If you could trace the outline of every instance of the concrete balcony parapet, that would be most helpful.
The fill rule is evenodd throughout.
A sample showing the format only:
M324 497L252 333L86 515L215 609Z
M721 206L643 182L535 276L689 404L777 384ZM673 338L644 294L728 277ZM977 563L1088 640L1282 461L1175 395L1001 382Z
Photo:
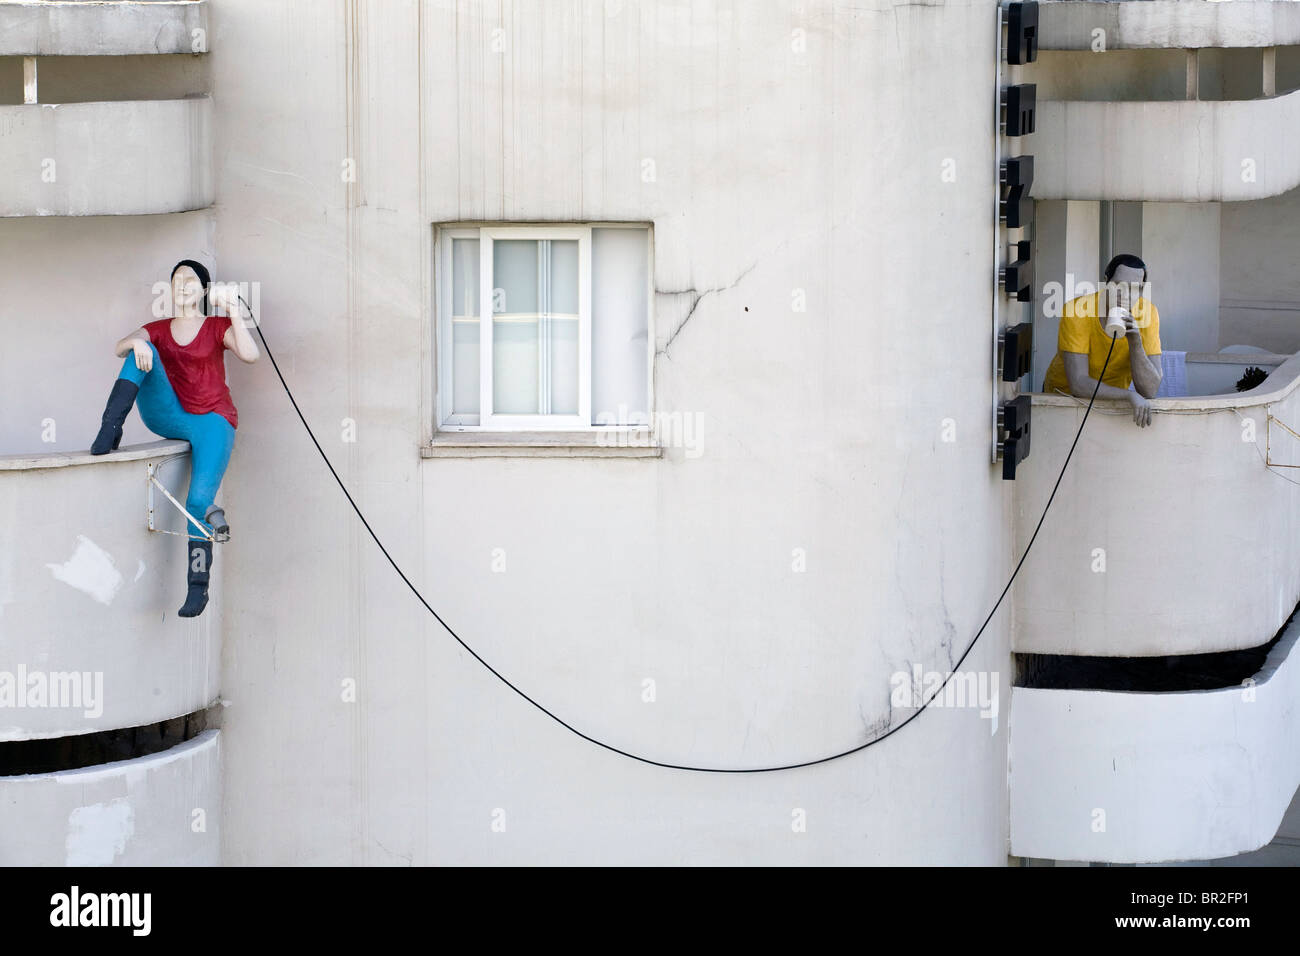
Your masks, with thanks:
M221 602L213 598L201 616L191 619L176 617L186 593L186 538L162 531L182 531L184 520L159 492L154 496L154 531L148 530L149 468L181 502L188 482L188 444L165 441L127 447L103 457L63 453L0 457L0 526L5 527L5 547L0 550L0 741L55 737L146 725L202 710L219 695ZM216 545L210 586L214 595L220 595L224 545Z
M208 5L206 0L179 0L175 2L134 2L127 0L76 0L29 2L0 1L0 56L181 54L207 52L208 26Z
M1139 429L1127 401L1097 400L1038 537L1015 583L1013 649L1019 652L1110 657L1144 657L1226 651L1258 646L1274 636L1300 600L1300 466L1300 381L1300 353L1284 361L1260 386L1242 393L1152 400L1152 425ZM1035 393L1032 399L1032 455L1016 472L1016 553L1022 552L1048 499L1087 406L1087 399Z
M207 208L215 199L211 157L212 101L208 95L179 99L8 105L0 107L0 216L74 216L158 214Z

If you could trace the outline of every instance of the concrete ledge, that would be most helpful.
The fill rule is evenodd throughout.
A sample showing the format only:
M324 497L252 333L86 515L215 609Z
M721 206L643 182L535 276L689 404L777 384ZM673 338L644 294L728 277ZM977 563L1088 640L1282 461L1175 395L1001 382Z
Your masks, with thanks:
M56 773L0 777L0 804L5 810L0 822L0 859L8 866L211 866L219 864L222 793L221 732L211 729L173 748L150 756ZM196 833L193 824L196 809L203 812L204 829Z
M125 101L0 106L0 216L73 216L157 214L205 208L214 202L211 150L212 100L207 96L173 100ZM46 182L47 170L53 170L53 182Z
M1040 50L1091 50L1095 29L1105 30L1106 50L1125 49L1264 47L1300 44L1300 3L1271 0L1235 0L1231 2L1212 2L1208 0L1156 0L1105 2L1094 0L1040 0Z
M437 432L431 443L421 448L421 458L474 457L651 458L662 458L663 448L652 441L648 434L630 436L596 432L509 432L466 431L462 432Z
M55 452L0 456L0 471L23 471L161 458L188 453L190 447L188 441L165 439L152 442L123 446L116 451L100 456L91 455L89 451Z
M1154 693L1012 688L1010 710L1010 826L1012 855L1060 860L1127 863L1217 859L1257 849L1271 841L1300 782L1300 706L1300 652L1296 648L1300 623L1293 623L1254 678L1255 685L1209 691ZM1097 827L1098 811L1104 812L1104 829Z
M1225 395L1174 397L1149 399L1154 412L1166 411L1182 413L1211 412L1233 409L1259 409L1290 398L1300 386L1300 353L1285 357L1259 386L1248 391ZM1214 356L1220 361L1232 364L1271 365L1280 357L1274 353L1197 353L1200 361ZM1060 394L1039 392L1030 394L1032 406L1053 406L1086 408L1087 399ZM1129 407L1127 401L1112 399L1097 399L1093 409L1120 409Z
M176 2L132 2L128 0L53 2L0 2L0 56L177 54L207 52L209 38L206 0L180 0ZM195 30L202 30L200 49L195 49Z
M1300 90L1278 97L1240 101L1155 101L1151 102L1043 101L1038 104L1037 131L1026 141L1038 158L1033 192L1036 199L1119 200L1166 202L1248 201L1279 195L1300 185Z

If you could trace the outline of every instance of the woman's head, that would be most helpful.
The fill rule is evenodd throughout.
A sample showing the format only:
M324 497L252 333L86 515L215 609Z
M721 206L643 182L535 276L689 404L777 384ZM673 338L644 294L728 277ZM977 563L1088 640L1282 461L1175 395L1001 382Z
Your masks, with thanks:
M171 280L174 311L178 313L198 311L199 316L208 316L208 291L210 283L210 274L202 263L187 258L177 263L172 271Z

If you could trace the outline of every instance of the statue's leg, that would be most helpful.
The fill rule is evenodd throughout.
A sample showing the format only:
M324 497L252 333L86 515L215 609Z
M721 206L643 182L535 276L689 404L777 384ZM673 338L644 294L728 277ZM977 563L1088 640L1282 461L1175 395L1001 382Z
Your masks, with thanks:
M206 517L219 489L233 449L235 430L225 418L215 411L200 415L190 415L191 476L186 506L190 513L201 520ZM191 526L192 538L198 532ZM205 525L210 534L212 527Z
M200 415L188 415L187 422L191 447L191 478L185 508L197 518L206 516L219 488L233 448L235 430L224 417L214 411ZM187 598L178 615L184 617L195 617L202 613L208 602L208 591L213 553L212 542L200 536L191 524L187 546ZM205 523L204 527L210 534L213 528Z
M137 402L142 420L148 428L160 437L174 439L189 439L188 419L195 417L185 412L170 382L156 347L151 342L150 346L154 355L152 367L148 373L136 369L132 356L127 357L133 377L140 384Z
M101 419L101 426L89 449L92 455L103 455L118 448L122 437L125 420L136 401L141 383L147 374L137 368L133 353L127 355L117 378L114 382Z

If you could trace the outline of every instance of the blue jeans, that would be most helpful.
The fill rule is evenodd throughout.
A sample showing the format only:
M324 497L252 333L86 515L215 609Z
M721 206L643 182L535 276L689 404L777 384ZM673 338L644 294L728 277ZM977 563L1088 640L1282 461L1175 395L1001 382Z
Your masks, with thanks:
M215 411L199 415L184 410L167 376L156 346L150 343L154 361L148 373L137 368L133 353L127 355L118 377L134 382L139 388L135 402L145 426L162 438L187 440L191 446L191 474L185 509L210 533L212 528L204 522L205 513L214 501L232 452L236 430L225 418ZM203 536L187 521L191 540L203 540Z

